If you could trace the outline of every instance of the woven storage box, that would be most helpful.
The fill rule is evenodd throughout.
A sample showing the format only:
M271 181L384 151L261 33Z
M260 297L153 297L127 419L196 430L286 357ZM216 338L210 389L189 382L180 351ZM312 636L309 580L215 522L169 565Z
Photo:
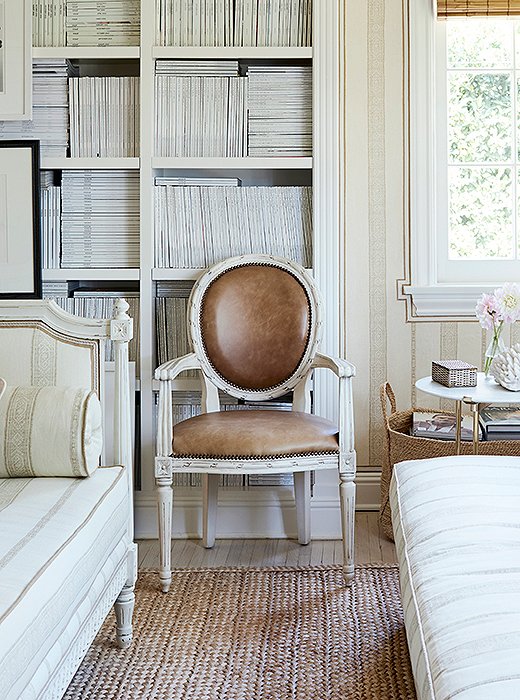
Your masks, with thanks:
M394 393L389 383L384 383L380 390L381 403L385 427L385 441L382 458L381 489L381 502L379 516L382 531L393 542L393 533L391 521L391 511L389 501L389 487L394 465L401 461L450 456L457 454L455 441L449 441L411 436L410 431L412 425L414 412L431 412L432 408L414 408L404 411L397 411ZM520 440L498 440L487 442L479 442L479 454L520 456ZM461 454L473 454L472 442L463 441L461 447ZM439 411L435 409L435 413L454 414L446 411ZM389 402L390 413L386 410Z
M447 360L443 361L436 361L432 362L432 380L445 386L450 388L457 387L473 387L477 385L477 368L465 362L458 360Z

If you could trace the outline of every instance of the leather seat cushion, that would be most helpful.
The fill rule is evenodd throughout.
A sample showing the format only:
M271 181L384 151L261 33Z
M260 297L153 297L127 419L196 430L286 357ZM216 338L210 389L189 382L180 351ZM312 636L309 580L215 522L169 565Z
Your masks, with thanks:
M305 413L289 411L263 410L244 410L242 411L226 411L204 414L189 419L179 423L174 427L173 446L173 455L178 456L185 455L216 458L235 457L253 458L265 456L278 457L289 455L335 452L339 450L337 427L328 420Z

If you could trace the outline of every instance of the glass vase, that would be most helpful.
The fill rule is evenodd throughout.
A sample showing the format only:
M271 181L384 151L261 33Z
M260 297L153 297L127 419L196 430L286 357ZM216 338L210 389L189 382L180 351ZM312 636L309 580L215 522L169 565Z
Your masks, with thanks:
M499 331L498 329L494 331L493 336L487 348L485 353L485 357L484 372L486 377L488 377L494 357L505 350L505 344L501 336L501 328Z

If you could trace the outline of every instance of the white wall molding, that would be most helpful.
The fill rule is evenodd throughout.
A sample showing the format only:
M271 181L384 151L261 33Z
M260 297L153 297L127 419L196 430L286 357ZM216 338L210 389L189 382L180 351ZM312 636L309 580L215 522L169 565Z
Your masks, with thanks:
M486 286L480 285L441 285L421 286L407 285L403 287L404 293L412 296L415 313L418 317L424 317L431 321L446 319L453 321L475 319L475 308L477 301L483 292L491 293L497 285Z
M265 489L260 493L254 490L240 491L233 489L221 489L219 493L219 504L217 516L217 538L291 538L296 536L296 526L294 502L291 488ZM202 494L198 489L188 494L186 489L179 492L177 497L174 489L173 528L172 537L177 538L199 538L201 531ZM313 497L311 501L312 539L337 539L341 538L339 499L329 494ZM157 539L157 511L155 494L151 492L135 493L135 535L137 539ZM375 510L379 509L380 483L380 473L372 471L359 471L356 479L357 489L357 510Z

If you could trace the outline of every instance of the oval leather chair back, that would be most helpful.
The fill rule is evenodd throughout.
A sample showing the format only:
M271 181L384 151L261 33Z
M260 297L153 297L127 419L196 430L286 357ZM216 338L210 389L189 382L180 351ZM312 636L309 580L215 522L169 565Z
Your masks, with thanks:
M234 388L251 392L268 392L287 385L309 357L309 346L316 340L312 325L316 323L315 303L304 282L289 270L273 264L253 263L232 266L211 280L201 295L198 316L200 339L205 359L224 384L224 389Z

